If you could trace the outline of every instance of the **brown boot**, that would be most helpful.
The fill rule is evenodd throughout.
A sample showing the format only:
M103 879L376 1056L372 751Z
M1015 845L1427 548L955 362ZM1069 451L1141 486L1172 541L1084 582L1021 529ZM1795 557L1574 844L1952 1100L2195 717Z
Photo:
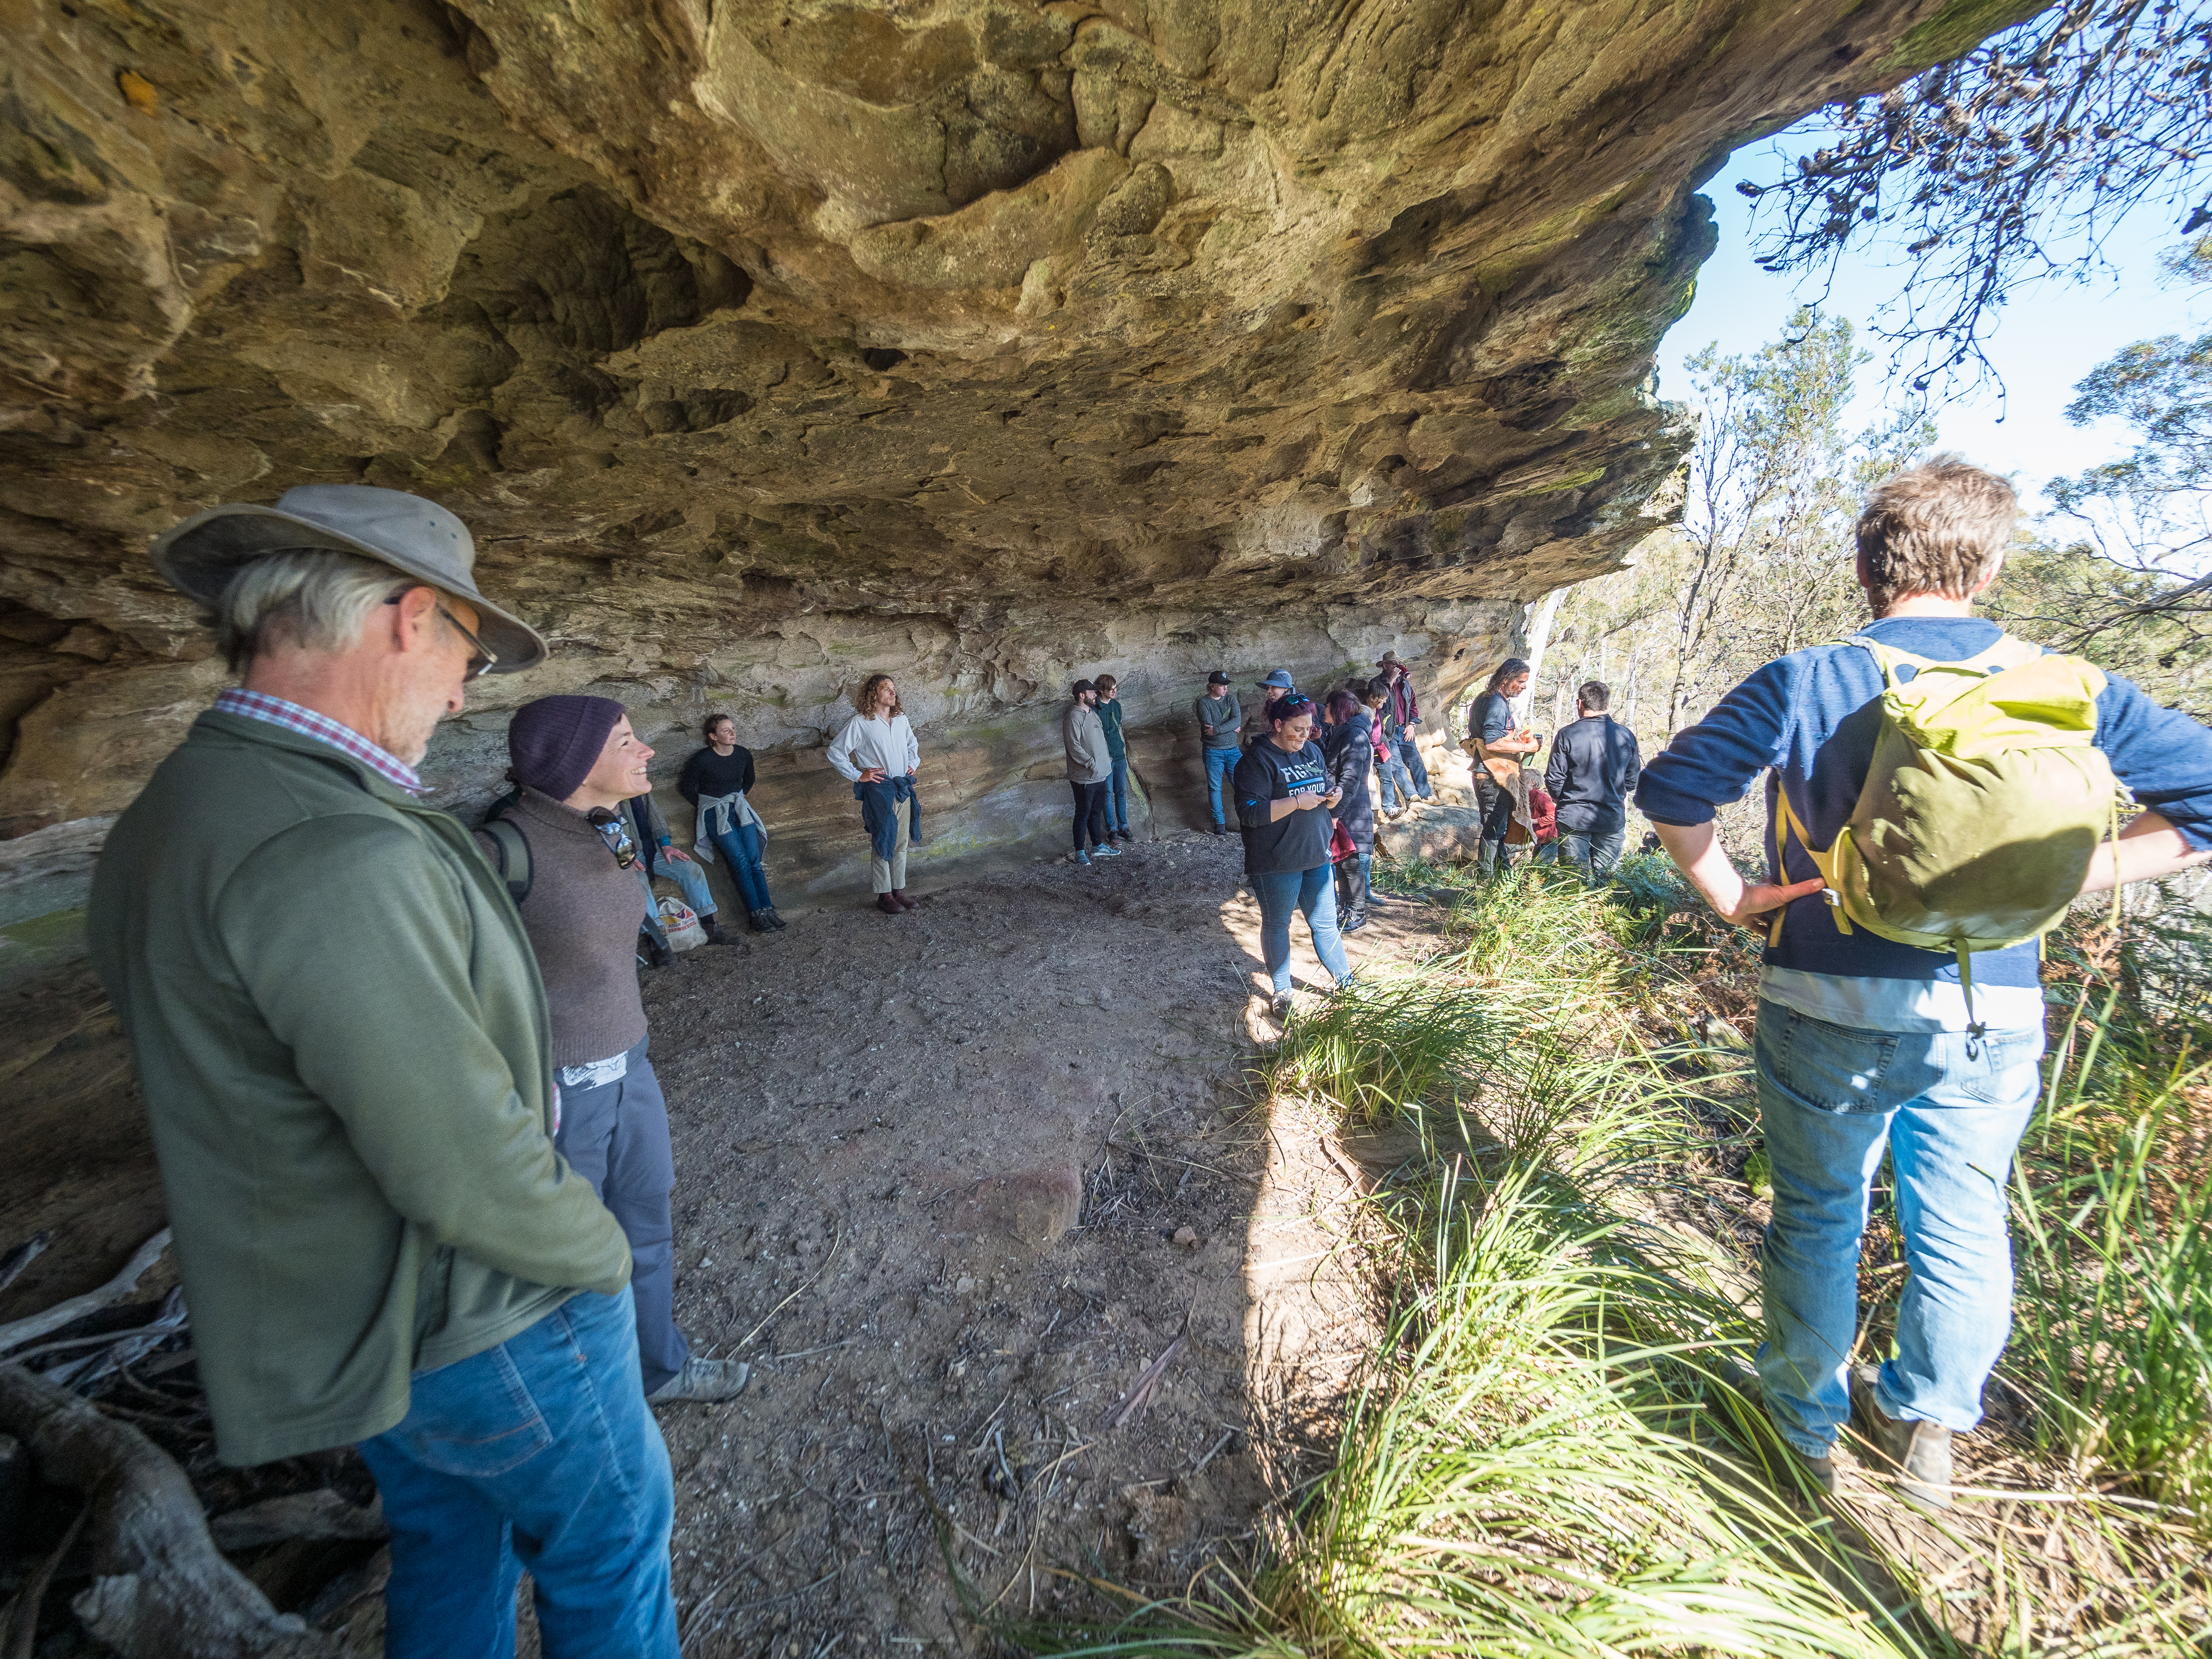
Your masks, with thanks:
M1908 1504L1928 1512L1952 1506L1953 1466L1951 1431L1932 1422L1891 1418L1881 1408L1876 1394L1879 1370L1872 1365L1852 1368L1850 1392L1855 1415L1879 1462L1886 1463L1899 1474L1895 1492Z
M909 898L904 890L894 890L890 896L903 910L912 910L921 908L918 901Z
M876 907L887 915L898 915L903 914L904 908L891 893L886 892L876 896Z

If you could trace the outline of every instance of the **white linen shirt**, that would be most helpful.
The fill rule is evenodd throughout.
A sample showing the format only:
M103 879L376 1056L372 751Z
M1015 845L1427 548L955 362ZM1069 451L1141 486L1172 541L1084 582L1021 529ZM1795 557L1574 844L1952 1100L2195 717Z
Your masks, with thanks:
M888 720L855 714L828 747L828 757L832 766L848 781L857 782L864 770L880 769L888 777L903 776L917 769L919 758L918 744L907 716L899 714Z

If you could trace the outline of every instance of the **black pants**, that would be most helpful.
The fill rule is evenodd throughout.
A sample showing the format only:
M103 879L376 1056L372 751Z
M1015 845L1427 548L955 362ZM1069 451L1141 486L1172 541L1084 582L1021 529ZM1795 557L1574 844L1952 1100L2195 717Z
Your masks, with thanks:
M1478 870L1487 872L1504 863L1506 856L1505 840L1511 828L1516 802L1514 793L1496 782L1479 761L1475 763L1474 778L1481 818L1481 845L1479 850Z
M1073 832L1074 851L1086 851L1086 831L1089 845L1104 845L1107 840L1106 805L1110 779L1091 783L1071 781L1074 808Z
M1369 878L1367 872L1368 857L1356 854L1337 861L1335 867L1338 907L1340 923L1348 923L1364 917L1368 901Z

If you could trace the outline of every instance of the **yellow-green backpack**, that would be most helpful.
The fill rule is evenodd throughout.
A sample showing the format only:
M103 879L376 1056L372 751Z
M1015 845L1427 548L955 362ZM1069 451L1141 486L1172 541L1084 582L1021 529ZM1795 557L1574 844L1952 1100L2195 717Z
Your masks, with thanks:
M2122 791L2094 736L2105 675L2090 663L2005 636L1982 655L1964 663L1930 662L1860 635L1844 642L1866 647L1881 666L1886 685L1875 748L1851 818L1826 850L1815 848L1790 806L1786 790L1778 790L1777 856L1793 834L1820 871L1837 926L1847 933L1854 924L1901 944L1956 953L1971 1006L1970 954L2040 939L2080 892L2097 846L2118 830Z

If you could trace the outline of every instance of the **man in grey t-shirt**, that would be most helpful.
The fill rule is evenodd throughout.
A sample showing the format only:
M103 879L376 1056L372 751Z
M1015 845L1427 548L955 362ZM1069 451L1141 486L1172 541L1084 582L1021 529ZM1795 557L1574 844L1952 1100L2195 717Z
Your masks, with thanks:
M1200 731L1212 821L1212 832L1216 835L1228 834L1223 792L1241 754L1240 731L1243 714L1228 673L1217 670L1209 675L1206 694L1194 702L1194 713Z

